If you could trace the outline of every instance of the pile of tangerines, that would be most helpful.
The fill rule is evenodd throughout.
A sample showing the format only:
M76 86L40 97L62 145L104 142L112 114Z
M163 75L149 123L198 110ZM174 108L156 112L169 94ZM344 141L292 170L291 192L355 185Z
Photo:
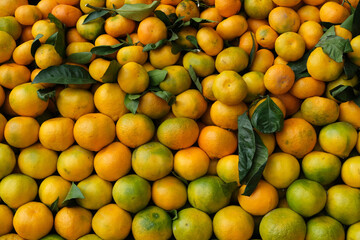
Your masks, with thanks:
M153 239L277 239L360 240L360 9L359 0L158 0L0 0L0 239Z

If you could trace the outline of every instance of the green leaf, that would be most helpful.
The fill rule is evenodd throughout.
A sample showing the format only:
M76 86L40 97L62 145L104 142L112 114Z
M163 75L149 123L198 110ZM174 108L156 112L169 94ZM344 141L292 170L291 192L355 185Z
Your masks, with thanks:
M324 27L325 29L325 31L329 29L334 26L334 23L326 22L320 22L320 25Z
M39 73L35 78L32 83L45 83L66 84L88 84L95 83L97 82L93 79L91 77L87 70L79 66L69 65L61 65L59 66L52 66L45 69L39 72Z
M163 81L164 81L167 75L167 71L166 70L162 70L157 69L153 70L148 72L148 73L150 81L150 86L157 86Z
M158 10L157 9L154 13L156 17L160 19L166 26L171 26L172 24L171 20L170 19L163 11Z
M330 93L332 97L341 102L345 102L353 100L357 97L356 96L354 88L350 86L348 86L340 85L330 90Z
M51 13L48 14L48 19L55 24L59 31L60 29L64 30L65 26L64 24Z
M133 41L129 34L127 34L126 41L130 46L134 45Z
M44 113L39 116L35 117L36 120L39 124L40 125L47 120L52 119L50 118L54 118L54 114L48 111L45 111Z
M177 40L179 38L177 34L172 30L170 28L169 32L170 30L171 35L169 39L168 38L168 42L172 42Z
M200 49L200 48L197 41L196 37L191 35L187 35L186 38L188 41L196 47L196 49Z
M136 97L132 96L132 94L126 94L124 100L124 104L127 109L134 114L136 113L139 103L139 99L141 95L136 95Z
M188 71L191 78L198 90L202 93L202 86L199 79L196 74L195 70L193 69L192 65L190 65Z
M65 53L65 47L66 49L65 40L65 34L64 30L59 30L55 43L54 48L55 46L55 49L59 55L63 58L64 58L66 54Z
M59 210L58 206L59 198L58 196L57 199L49 206L51 207L49 207L52 213L57 213Z
M249 69L252 65L255 58L256 50L256 44L253 34L250 33L250 35L252 39L252 48L250 52L249 59L248 67Z
M104 74L101 78L103 83L113 83L117 81L117 76L118 72L121 67L117 60L112 60L109 65L109 66Z
M354 103L358 104L356 105L360 107L360 96L356 97L353 101L354 101Z
M331 58L337 62L343 62L343 57L344 53L352 52L353 51L351 47L349 39L345 39L341 37L337 36L328 36L325 41L320 42L315 46L318 47L322 47L323 51Z
M324 41L325 41L327 37L334 36L336 36L335 27L333 24L332 26L328 28L328 29L321 37L319 41L319 42Z
M210 23L217 22L212 20L200 18L199 17L195 17L193 18L192 18L189 20L200 24L201 23Z
M353 21L354 15L352 14L340 25L343 29L344 28L350 31L351 33L352 31Z
M255 141L256 149L253 161L253 164L246 178L247 178L245 192L241 195L249 196L253 193L256 188L257 185L261 178L268 159L268 150L262 141L259 135L255 132Z
M344 62L344 72L347 77L347 79L349 79L353 78L356 74L356 73L360 68L360 67L351 62L345 55Z
M154 10L160 3L159 1L155 1L150 4L125 4L120 8L115 10L116 12L126 18L136 21L141 21L152 14Z
M56 93L54 88L45 88L43 89L38 89L37 92L38 98L39 98L44 101L48 101L50 98L54 98L55 97L55 93Z
M240 182L245 178L252 166L252 161L255 154L256 149L255 146L255 137L252 125L247 115L247 112L244 113L238 117L238 153L239 159L238 166L239 176L239 180Z
M178 16L174 13L171 14L167 16L169 17L169 18L172 23L172 25L168 26L168 30L169 29L173 30L177 32L180 31L181 28L185 26L186 22L185 24L183 20L184 18L184 16ZM190 26L190 21L189 24Z
M168 42L168 40L166 39L162 39L155 43L151 43L144 46L143 51L144 52L151 51L149 50L154 50L159 48Z
M320 39L318 43L317 43L315 47L322 47L323 51L331 58L337 62L343 62L343 54L349 52L353 51L351 47L350 41L341 37L337 36L336 35L334 26L333 26L327 30Z
M65 51L66 47L65 40L65 28L63 23L59 20L51 13L49 13L48 17L50 20L50 21L54 23L58 29L58 33L54 44L55 49L60 56L64 58L65 56Z
M89 23L89 22L102 17L106 15L108 12L109 14L109 10L98 10L100 11L96 11L90 12L83 22L82 25Z
M125 43L118 43L120 44L110 45L105 45L97 46L91 49L91 53L95 54L99 56L105 56L114 53L124 46L128 45Z
M189 184L187 180L184 178L180 176L174 171L170 172L177 178L181 181L187 186Z
M266 99L266 100L259 105L255 110L252 116L251 121L253 126L258 130L263 133L273 133L281 130L283 126L284 117L282 112L280 109L273 101L268 95Z
M350 0L343 0L343 3L342 3L344 6L344 3L348 3L349 7L350 6L351 13L352 15L355 11L355 9L349 1Z
M307 71L307 61L309 56L314 49L314 48L304 54L302 58L297 61L293 62L289 62L287 65L294 71L296 80L301 79L299 78L310 76L310 75Z
M215 21L214 21L206 19L195 17L193 18L192 18L188 21L183 24L183 26L191 26L197 29L201 28L200 27L200 24L203 23L208 23L217 22Z
M56 32L50 36L46 41L45 44L55 45L57 37L58 37L58 32Z
M42 35L44 34L38 34L33 41L31 47L31 54L34 58L37 49L41 46L41 43L39 39L44 36Z
M170 105L172 105L175 100L175 96L171 93L167 91L163 90L165 91L159 91L153 92L155 95L163 99Z
M354 13L353 21L352 30L353 37L358 36L360 33L360 5L359 3Z
M67 59L70 62L81 64L85 64L89 63L93 55L91 52L77 52L79 53L74 53L68 56Z
M172 54L176 55L177 54L182 51L186 49L181 45L174 42L172 42L171 45L171 50Z
M62 203L64 203L70 200L75 199L83 199L85 198L81 191L80 190L75 184L73 181L70 189L66 197Z
M176 209L172 210L167 211L167 213L171 216L172 220L173 221L177 219L178 219L178 213Z
M222 192L223 192L223 195L227 196L231 196L233 193L235 189L237 189L238 184L237 183L236 181L230 182L224 182L221 180L222 183L220 183Z

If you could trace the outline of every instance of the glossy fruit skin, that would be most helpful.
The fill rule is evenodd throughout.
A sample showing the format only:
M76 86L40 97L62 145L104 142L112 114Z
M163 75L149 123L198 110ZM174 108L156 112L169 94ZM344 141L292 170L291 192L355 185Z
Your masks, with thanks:
M197 208L207 213L214 213L229 203L232 191L235 185L231 184L225 184L219 177L215 176L205 176L193 181L192 181L188 187L188 199L190 203L193 207Z

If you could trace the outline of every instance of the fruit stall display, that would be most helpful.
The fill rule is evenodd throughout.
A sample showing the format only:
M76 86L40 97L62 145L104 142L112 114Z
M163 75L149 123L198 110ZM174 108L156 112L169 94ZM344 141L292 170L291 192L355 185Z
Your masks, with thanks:
M202 240L211 239L341 240L360 240L360 5L358 0L80 0L0 0L0 240L21 239L110 239L152 239Z

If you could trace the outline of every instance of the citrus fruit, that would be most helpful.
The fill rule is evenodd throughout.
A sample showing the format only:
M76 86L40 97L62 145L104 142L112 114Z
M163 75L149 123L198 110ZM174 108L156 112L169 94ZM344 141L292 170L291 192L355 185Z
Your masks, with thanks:
M298 158L302 158L304 156L308 153L312 151L316 143L317 138L315 130L312 125L303 119L297 118L289 118L284 121L284 125L281 131L276 133L276 140L279 147L285 152L293 155ZM304 146L303 142L307 142L306 146Z
M21 206L26 203L34 200L37 195L38 188L36 181L32 178L26 175L18 173L13 173L3 178L0 184L0 196L3 202L7 204L11 208L15 209Z
M335 185L328 189L328 195L326 204L325 209L328 214L343 224L348 225L354 224L360 220L360 213L359 209L360 203L360 190L346 185Z
M340 103L339 108L339 116L338 120L344 122L348 122L352 124L356 129L359 129L360 127L360 123L356 120L359 118L360 114L360 107L353 101L346 101L348 102Z
M341 170L341 175L342 179L346 185L356 188L360 188L360 156L355 156L350 158L349 158L344 162L343 163Z
M135 213L146 207L151 197L151 187L148 181L135 174L131 174L123 177L117 180L114 185L112 191L113 198L116 204L121 208L132 213Z
M195 143L199 135L199 128L195 121L192 119L184 117L176 117L174 118L168 119L162 122L159 126L157 130L157 137L159 141L167 147L171 149L176 150L190 147Z
M248 65L249 61L249 57L247 53L242 48L238 47L228 47L223 50L219 53L218 53L216 57L215 64L216 70L220 73L227 70L230 71L240 72L245 69Z
M341 158L344 158L348 156L353 148L354 148L357 141L356 136L356 131L354 127L350 123L344 122L335 122L323 127L320 131L319 136L319 142L322 149Z
M173 234L176 239L181 240L193 239L196 240L210 239L212 234L212 222L210 217L206 213L195 208L185 208L178 212L178 218L173 221L172 228Z
M326 192L322 185L317 182L311 180L305 179L300 179L293 182L288 188L286 192L286 198L290 208L301 215L305 217L310 217L320 212L324 208L326 201Z
M240 205L243 209L252 215L264 215L276 207L279 199L278 194L275 188L270 184L263 180L260 180L255 189L250 196L243 195L246 189L246 185L242 185L238 194L237 198Z
M192 181L188 186L188 201L192 206L209 214L214 213L229 204L231 195L237 184L231 183L226 183L222 181L219 177L215 176L205 176Z
M210 161L208 156L201 148L197 147L191 147L189 148L182 149L176 152L174 156L174 171L181 177L187 180L191 181L203 176L207 173L209 167Z
M63 88L59 93L56 101L56 105L60 113L63 117L67 117L75 120L79 119L83 115L94 112L95 109L94 104L94 96L88 90L77 88Z
M116 134L119 140L125 145L132 148L135 148L144 144L150 141L153 137L155 133L155 127L153 121L147 116L143 114L138 113L134 114L130 113L127 113L120 117L116 124Z
M115 124L111 118L101 113L90 113L82 116L75 122L74 129L74 138L78 144L82 147L91 151L98 151L113 141L115 137Z
M350 226L347 231L347 240L354 240L358 238L359 236L360 238L360 222L356 223L355 223Z
M198 144L201 149L205 151L210 158L221 158L227 155L234 153L237 147L237 142L235 134L232 132L224 129L217 126L205 126L200 132L198 140Z
M116 181L121 177L126 175L130 171L131 167L131 152L128 147L123 144L119 142L113 142L99 151L95 156L94 161L94 168L98 176L105 180L110 181Z
M300 173L300 165L298 161L295 157L291 155L286 153L279 152L271 155L269 157L265 167L263 173L265 180L275 187L278 188L287 188L293 181L297 179Z
M92 175L87 178L79 182L77 186L83 194L84 198L80 198L76 199L77 204L80 206L90 210L97 210L102 207L110 203L112 199L112 185L109 181L104 180L96 175Z
M172 222L170 217L166 211L156 206L150 206L139 212L134 216L132 224L132 231L133 235L136 240L141 239L169 239L172 234Z
M167 147L162 144L158 142L151 142L144 144L134 150L132 156L132 167L136 174L150 181L154 181L164 177L170 173L173 167L173 155L171 151Z
M181 93L176 96L175 101L171 106L173 114L177 117L182 117L186 118L197 119L201 117L205 112L207 107L207 103L204 97L203 96L198 90L194 89L188 89Z
M336 62L332 59L325 53L323 51L321 47L316 47L310 54L307 61L307 69L310 75L317 80L327 82L335 80L339 77L343 70L343 67L344 63L342 62L340 63Z
M56 232L61 236L66 239L77 239L89 233L91 229L92 213L88 210L78 206L73 207L64 207L59 210L55 216L54 225Z
M332 154L324 152L317 151L313 151L305 155L301 163L303 172L306 178L314 181L318 182L323 185L326 185L336 180L340 173L341 166L341 162L339 158Z
M289 91L293 85L295 81L295 75L293 71L289 66L280 64L279 64L271 66L265 73L264 78L264 84L266 89L270 92L274 94L283 94Z
M1 179L10 174L13 170L15 166L16 162L16 158L14 153L10 146L6 144L0 143L0 179Z
M272 9L273 9L274 5L273 6L273 1L269 0L258 0L254 1L250 0L245 0L244 3L244 9L247 15L251 18L259 19L263 19L267 18L267 17Z
M39 116L44 113L48 106L50 100L44 101L38 97L37 90L45 88L38 84L25 83L15 86L11 91L9 97L9 102L12 109L18 114L22 116L35 117Z
M339 108L338 104L334 101L330 99L322 97L321 97L316 96L305 99L301 105L301 110L303 118L310 123L317 126L322 126L327 125L334 122L338 119L339 115Z
M16 45L15 41L11 35L4 31L0 31L0 53L1 51L0 63L3 63L7 61L11 58L13 52L16 47Z
M129 235L131 228L132 219L130 214L116 205L117 204L109 204L104 206L97 211L93 217L92 222L92 227L94 231L97 235L103 239L125 239Z
M43 237L50 232L53 226L54 219L52 214L48 207L42 203L36 202L29 202L19 207L16 212L13 219L14 228L17 234L26 239L39 239Z
M320 217L315 217L311 219L307 222L307 228L306 239L310 239L308 240L315 239L325 239L335 239L333 240L340 239L345 239L345 232L343 227L340 222L328 216L318 216Z
M235 105L241 103L242 100L244 100L247 94L247 86L245 82L241 76L237 72L229 70L226 70L217 75L212 86L212 90L215 98L225 104L230 105Z
M152 199L157 206L163 209L168 211L180 208L184 206L187 200L187 193L185 185L181 181L175 177L171 176L167 176L163 178L155 181L152 186Z
M191 52L189 52L184 55L183 60L183 67L187 70L192 66L197 76L204 77L211 75L215 70L215 60L210 56L202 52L195 52L197 53Z
M60 176L53 175L44 179L41 183L38 190L39 192L39 197L41 202L48 206L50 206L58 199L57 207L61 208L64 204L63 203L70 189L71 185L71 183Z
M93 169L93 162L94 156L93 152L85 149L78 145L73 145L59 155L57 163L57 170L61 177L69 181L80 181L88 177L92 173Z
M39 139L42 145L47 148L56 151L63 151L69 148L74 142L73 130L74 122L71 118L59 117L57 118L52 118L45 121L41 124L39 131Z
M263 217L260 223L259 230L261 236L263 240L268 240L273 239L282 240L289 239L300 240L305 239L306 231L306 224L303 218L298 214L292 210L288 208L278 208L273 210L267 214Z
M162 69L167 71L167 74L164 80L159 85L160 89L167 91L175 95L177 95L181 93L190 88L191 84L191 80L190 76L188 72L183 66L174 65L172 66L168 66Z
M223 208L218 211L215 215L213 219L213 224L214 232L215 236L219 239L248 239L252 236L254 229L254 222L253 217L239 206L230 205Z
M1 204L0 207L0 220L2 224L2 228L0 231L0 235L2 236L6 234L10 233L13 228L13 213L9 207L3 204ZM210 222L211 224L211 221Z
M26 148L21 151L18 157L18 165L21 172L33 178L38 179L43 179L51 175L56 171L57 161L58 156L56 152L46 148L39 143L38 143Z

